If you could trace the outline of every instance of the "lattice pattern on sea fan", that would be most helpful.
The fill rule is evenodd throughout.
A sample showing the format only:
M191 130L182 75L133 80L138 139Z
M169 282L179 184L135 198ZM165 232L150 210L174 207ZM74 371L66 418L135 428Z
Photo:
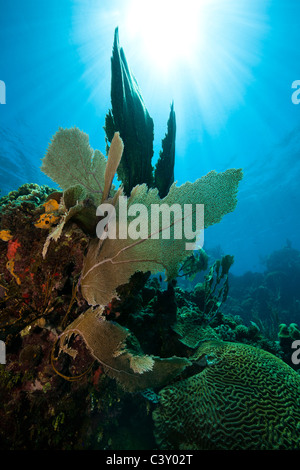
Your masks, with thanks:
M145 355L141 349L137 340L129 330L116 323L106 320L105 317L101 316L103 309L99 307L95 309L89 309L68 326L60 338L60 349L74 358L76 353L72 348L68 348L68 340L74 334L80 334L93 357L102 364L106 373L117 380L125 390L133 392L153 387L162 387L177 375L185 369L185 367L191 364L188 359L174 356L170 358L162 358L155 356ZM126 343L130 339L130 347Z
M119 136L119 133L115 133L110 148L108 159L98 150L94 150L90 147L88 135L74 126L70 129L59 128L53 137L46 154L42 162L41 170L57 183L64 191L78 184L85 188L90 197L92 197L96 206L101 202L108 198L113 178L122 156L123 148L123 143Z
M170 208L173 204L177 204L183 208L185 204L190 204L192 208L189 216L192 220L192 226L196 227L196 213L194 209L197 204L204 204L204 227L218 223L224 215L234 210L237 201L236 196L238 184L242 177L242 171L238 169L231 169L221 173L211 172L194 183L188 182L178 188L174 182L166 198L160 199L157 189L148 189L146 185L138 185L132 190L131 195L127 202L127 212L133 204L140 204L148 210L140 214L140 227L149 227L148 237L138 240L131 238L129 232L126 238L107 238L103 240L92 240L84 263L81 282L82 293L90 305L106 305L116 293L117 287L127 283L134 272L138 271L165 272L169 281L176 276L180 265L190 253L186 248L186 242L191 242L185 235L184 227L182 227L182 238L174 238L174 229L176 224L185 224L186 218L175 220L169 219L166 225L160 224L158 239L152 238L151 225L151 211L153 206L159 206L163 204ZM126 230L131 221L129 216L125 222L126 227L121 227L122 221L116 221L117 235L120 229ZM170 238L163 238L165 232L170 229ZM118 210L118 203L115 208Z

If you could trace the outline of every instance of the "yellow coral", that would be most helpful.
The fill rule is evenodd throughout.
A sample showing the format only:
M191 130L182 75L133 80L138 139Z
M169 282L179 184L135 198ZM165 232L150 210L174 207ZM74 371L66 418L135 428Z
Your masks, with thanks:
M10 231L11 230L1 230L0 233L0 239L4 241L8 241L12 239L13 237Z
M34 225L35 225L35 227L43 229L48 229L60 219L60 217L56 216L52 213L45 213L47 214L42 214L39 219Z
M15 279L18 285L22 284L20 279L14 272L14 260L10 259L6 264L6 267L10 273Z
M45 207L45 212L48 213L50 213L59 210L59 204L55 199L51 199L49 200L42 205Z

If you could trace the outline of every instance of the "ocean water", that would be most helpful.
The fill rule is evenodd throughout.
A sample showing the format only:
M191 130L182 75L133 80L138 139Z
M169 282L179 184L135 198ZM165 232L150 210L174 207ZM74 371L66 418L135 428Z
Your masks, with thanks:
M300 323L300 300L299 293L300 271L300 190L300 36L299 3L294 0L195 0L178 1L90 0L43 1L37 0L0 1L0 198L25 183L35 183L59 189L57 185L40 170L41 163L52 137L59 127L70 128L75 126L87 133L92 147L105 153L105 117L111 106L111 58L115 28L119 27L119 39L154 124L154 164L158 158L172 102L176 113L175 181L180 185L197 179L213 170L220 172L232 168L242 168L244 176L239 186L236 209L223 217L222 221L204 231L204 249L213 259L222 255L234 255L231 273L229 296L223 312L242 317L248 325L255 320L271 342L277 340L279 323ZM61 413L52 419L53 429L63 428ZM122 437L116 445L128 449L133 444ZM123 437L127 432L127 416L123 409L120 420L124 425ZM193 292L196 283L184 282L183 287ZM134 415L136 429L139 434L138 416ZM144 447L156 448L153 440ZM107 449L113 448L108 437ZM116 415L111 411L112 423Z
M2 195L26 182L50 183L38 168L51 138L58 128L76 126L88 133L92 147L105 151L103 126L105 115L110 106L110 60L115 26L119 26L120 43L136 78L155 127L155 161L165 132L170 103L174 100L177 123L175 178L180 185L188 180L192 181L212 170L222 171L230 167L244 168L244 179L240 186L238 205L234 213L226 216L221 223L209 229L205 235L205 248L222 245L222 250L236 256L232 272L240 274L250 270L262 270L260 258L285 245L287 239L299 250L299 143L300 105L292 103L292 83L299 79L299 27L297 3L293 0L260 2L225 2L227 6L212 2L211 9L206 5L206 37L202 38L201 50L194 42L189 58L180 56L176 63L176 49L170 62L164 67L149 53L140 37L140 28L134 33L128 24L127 16L131 2L112 1L90 2L71 1L29 2L1 2L0 55L0 78L6 84L6 104L0 106L0 186ZM193 16L193 1L186 7ZM148 23L142 15L134 21ZM155 36L155 24L152 18L153 28L148 34ZM161 16L158 6L156 16ZM168 47L172 54L172 43Z
M60 188L40 170L41 164L52 137L59 128L77 127L88 134L91 146L105 153L105 117L111 106L111 59L115 28L119 27L119 39L154 124L154 165L158 158L172 102L176 113L175 180L179 185L195 181L212 170L221 172L231 168L242 168L244 176L239 186L237 207L217 224L205 230L204 249L212 261L228 254L235 258L230 270L228 299L220 306L224 317L219 316L219 298L213 297L212 308L206 298L202 309L203 278L177 280L184 293L156 276L144 285L142 279L140 292L117 306L110 302L105 313L110 322L104 322L123 345L125 326L137 336L146 354L164 357L178 355L191 358L192 338L174 341L175 334L196 318L195 327L212 325L221 339L260 347L252 365L257 372L265 350L278 356L294 369L293 382L291 413L296 421L299 414L299 362L291 362L291 341L300 338L300 216L300 49L299 6L297 0L151 0L25 0L0 1L0 198L28 182ZM98 361L93 362L80 341L77 346L83 355L78 362L78 370L67 362L50 373L49 356L53 367L57 339L63 330L59 315L66 319L64 327L82 313L86 297L76 304L77 268L86 240L71 252L75 260L48 258L40 267L28 252L16 260L16 273L6 260L13 242L6 251L5 230L1 239L0 306L4 313L0 323L1 347L7 339L7 368L2 367L0 381L7 412L0 410L0 447L4 449L45 448L94 448L107 450L157 449L163 439L172 439L172 427L155 439L165 421L153 409L162 406L168 415L168 400L164 403L150 387L141 394L126 394L118 388L118 376L101 367L101 347ZM272 436L271 448L300 447L294 423L287 438ZM60 378L71 379L65 370L75 370L83 381L61 385ZM113 350L111 371L118 371L120 350ZM42 234L34 234L33 253L43 241ZM28 244L17 223L21 244L21 251ZM261 449L265 444L260 435L252 447ZM94 330L107 339L99 322ZM270 385L291 392L275 380ZM206 367L202 358L192 367ZM15 424L11 418L16 407L18 402ZM276 372L277 366L269 356L269 362ZM29 402L20 400L20 389ZM19 342L11 339L11 333L21 338ZM83 322L92 343L94 337ZM235 447L229 435L228 448ZM9 214L4 221L14 224ZM251 433L239 444L242 448ZM157 417L155 433L152 417ZM71 394L59 394L63 388ZM30 330L33 319L37 328ZM247 367L243 366L243 373L248 376ZM170 421L174 413L171 405ZM185 445L185 431L181 437Z

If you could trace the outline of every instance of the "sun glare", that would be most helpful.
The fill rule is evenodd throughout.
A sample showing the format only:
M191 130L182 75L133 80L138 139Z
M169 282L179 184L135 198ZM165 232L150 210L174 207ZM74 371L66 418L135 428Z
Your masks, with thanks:
M78 45L79 54L86 66L84 78L91 88L91 98L102 103L102 91L109 82L109 63L115 27L119 28L120 44L124 51L130 67L138 81L144 98L148 105L159 112L161 103L169 103L174 99L177 116L191 127L191 115L204 127L214 132L224 125L230 112L242 104L248 87L255 79L255 67L260 63L262 41L268 31L268 3L261 0L149 0L90 0L89 5L83 0L76 0L74 11L74 39Z
M189 0L185 1L179 0L132 0L127 15L126 23L127 29L127 34L131 39L139 42L144 50L147 57L161 69L169 69L178 63L182 63L188 60L195 50L195 46L199 47L205 24L204 18L205 14L205 1L197 0Z

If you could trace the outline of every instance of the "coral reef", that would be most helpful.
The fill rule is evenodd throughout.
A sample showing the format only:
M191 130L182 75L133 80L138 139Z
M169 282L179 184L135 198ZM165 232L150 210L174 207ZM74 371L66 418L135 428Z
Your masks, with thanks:
M69 336L68 347L59 353L59 344L72 330L88 306L78 287L78 282L83 265L84 255L90 238L73 220L64 228L58 241L50 243L46 257L41 256L49 230L34 227L40 215L57 208L55 203L47 204L56 193L43 196L44 188L41 193L36 195L42 204L31 203L30 207L17 204L12 208L10 203L2 205L0 230L5 232L0 244L1 280L0 284L1 308L1 337L6 341L7 365L1 365L0 390L2 399L1 418L1 449L155 449L159 445L155 442L152 412L164 405L148 387L141 393L128 393L115 375L108 372L107 361L127 361L125 348L115 355L106 352L106 356L96 360L91 351L92 341L84 342L85 333ZM166 284L161 277L139 272L132 276L129 283L116 289L118 296L105 307L101 317L107 319L105 326L119 332L130 340L126 345L130 368L130 355L165 358L174 356L186 358L185 367L167 379L171 387L178 387L187 380L196 381L200 370L207 371L203 364L198 365L197 349L202 342L218 338L224 341L256 347L258 355L264 350L285 358L282 341L270 341L255 324L245 325L241 317L222 313L227 300L219 306L218 292L227 276L220 279L222 261L208 268L203 284L199 283L196 290L185 290L173 283ZM8 251L15 261L15 274L20 277L20 285L6 267ZM295 324L286 329L295 337L297 330ZM148 359L146 363L137 361L134 367L150 366ZM108 347L114 345L110 333L107 338ZM156 393L163 385L152 382ZM186 442L184 435L179 446L184 447ZM219 284L215 266L219 266ZM209 298L209 308L204 308Z
M49 259L43 260L41 248L45 242L49 230L35 226L45 210L44 204L37 205L31 201L35 198L42 202L45 196L43 187L39 193L35 186L34 193L30 198L26 192L26 200L22 195L1 205L0 221L1 233L9 231L11 235L8 240L0 239L0 303L1 307L0 328L0 337L7 340L9 335L18 333L25 327L39 318L46 319L49 314L64 317L69 307L75 308L75 298L72 293L72 289L75 289L82 267L84 253L88 240L84 233L75 227L63 235L60 244L51 246ZM80 293L78 293L78 299L77 308L80 313ZM21 186L20 193L24 192Z
M129 230L132 223L142 231L150 224L149 207L163 205L184 207L188 204L205 204L205 228L218 222L236 207L238 186L242 176L241 169L229 169L221 173L213 171L192 183L187 182L178 188L174 182L174 164L176 124L173 104L156 170L152 169L153 123L144 105L140 92L120 47L116 29L112 65L112 109L106 117L107 157L90 147L88 135L77 128L59 129L53 137L42 163L42 170L60 186L60 190L32 184L23 186L0 199L0 338L6 344L6 364L0 364L1 424L0 449L114 449L197 448L221 448L223 436L225 448L298 448L299 441L295 434L295 423L298 418L296 390L299 385L299 375L279 358L288 359L286 345L299 334L298 326L288 321L270 337L262 322L244 324L241 310L234 308L227 313L225 307L229 299L231 255L220 256L211 263L203 249L193 254L185 248L188 236L175 237L176 224L181 225L172 212L168 223L160 223L146 236L137 240ZM112 226L126 232L127 237L109 238L108 218L96 208L102 203L112 207L118 216L126 208L126 223ZM266 285L256 293L262 305L267 305ZM136 220L131 210L136 203L146 210ZM275 410L269 405L269 391L276 386ZM255 401L252 386L260 387L261 397ZM112 183L116 173L123 183L116 189ZM245 409L241 388L249 399L249 410ZM196 213L192 210L187 216L195 227ZM179 286L176 278L185 279L188 289ZM260 412L271 417L262 424ZM174 416L173 403L181 409ZM284 401L289 405L286 411L281 408ZM153 411L156 428L154 437Z
M42 166L49 175L60 175L72 154L76 162L76 150L79 164L72 167L72 178L60 182L65 188L63 192L34 187L31 192L20 187L19 193L2 201L1 210L0 268L1 272L0 297L1 301L0 332L7 346L7 364L1 367L0 387L3 398L3 448L17 449L50 447L55 448L109 448L113 445L111 416L108 411L111 401L111 389L115 390L118 413L122 416L125 399L123 389L109 386L105 382L110 374L128 391L147 391L148 387L160 388L191 365L186 351L171 328L176 318L176 292L171 280L176 276L181 261L187 257L180 240L175 252L171 250L169 261L162 258L164 241L158 240L155 251L149 256L149 249L139 253L139 263L132 267L130 262L123 264L125 276L119 279L120 269L105 274L108 285L105 299L97 300L101 304L101 318L96 319L97 310L88 310L89 294L94 299L101 285L88 282L85 273L91 269L87 263L97 240L97 252L92 257L92 267L103 264L97 257L99 252L107 260L103 247L111 246L90 236L84 217L97 201L111 201L115 206L122 191L112 188L112 180L123 151L122 140L116 135L111 144L108 157L104 159L90 149L85 135L77 129L67 130L60 129L51 143ZM169 203L176 199L184 205L187 194L198 200L199 196L207 201L207 225L219 222L223 215L235 207L237 186L241 176L240 170L229 170L221 175L213 172L194 183L187 183L180 188L173 185L164 201ZM152 278L150 286L145 285L154 260L156 265L169 268L169 283L165 292ZM135 188L131 201L158 200L157 190L149 190L143 185ZM90 431L92 424L86 424L96 403L103 414L102 425ZM129 309L134 303L129 301L137 289L141 298L140 320L135 308L132 315ZM144 422L149 421L149 401L145 397L140 409ZM94 398L86 406L76 410L78 401L87 402L87 395ZM70 438L73 420L80 424L75 434ZM176 247L176 240L172 239L165 242ZM110 320L120 317L119 326ZM11 422L12 412L16 418L15 424ZM147 442L154 442L152 433ZM142 399L137 399L132 395L132 403ZM95 159L95 154L99 156L99 165ZM208 201L213 198L212 208ZM95 435L100 436L95 443ZM127 329L132 325L133 331Z
M226 325L221 325L216 328L222 329L223 338L227 340L233 339L244 342L250 338L254 339L257 345L279 356L294 369L299 371L299 366L291 361L292 342L298 339L298 331L300 298L298 286L300 281L300 252L291 247L288 241L287 245L271 254L263 260L266 268L263 273L249 272L241 276L235 276L229 273L228 280L230 287L226 302L222 306L222 312L225 317L232 316L240 319L242 324L237 326L234 330L230 329L230 337ZM194 292L198 289L194 288Z
M7 195L0 198L0 214L2 211L2 206L5 206L5 211L21 206L26 207L33 207L33 205L39 205L46 201L47 196L56 190L50 188L46 186L40 186L31 182L30 184L24 184L17 190L12 191Z
M300 296L298 287L300 282L300 252L292 247L288 241L287 245L271 254L263 260L266 269L262 273L248 272L241 276L229 275L230 291L226 304L224 306L224 313L230 313L238 315L242 317L245 323L249 323L254 322L264 335L273 341L278 339L279 324L288 324L299 323L300 307Z

